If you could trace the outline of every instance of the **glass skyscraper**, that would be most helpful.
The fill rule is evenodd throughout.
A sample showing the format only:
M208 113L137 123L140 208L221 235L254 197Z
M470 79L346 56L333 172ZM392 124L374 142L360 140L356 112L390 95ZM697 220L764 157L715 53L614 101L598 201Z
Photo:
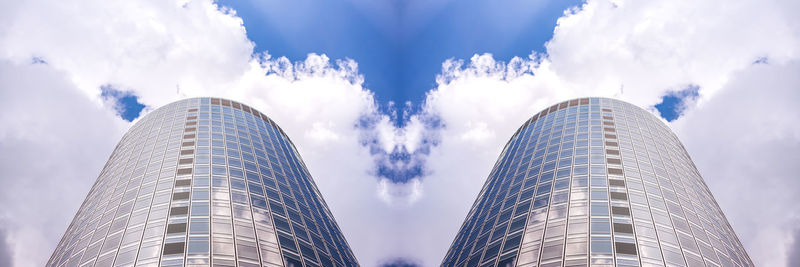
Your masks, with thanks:
M443 261L442 266L754 266L710 192L680 141L662 121L647 111L623 101L601 98L583 98L566 101L552 106L535 115L517 130L504 149L466 218Z
M194 98L171 103L147 114L126 133L115 149L48 262L48 266L341 266L358 266L357 262L293 144L278 126L265 115L244 104L217 98Z

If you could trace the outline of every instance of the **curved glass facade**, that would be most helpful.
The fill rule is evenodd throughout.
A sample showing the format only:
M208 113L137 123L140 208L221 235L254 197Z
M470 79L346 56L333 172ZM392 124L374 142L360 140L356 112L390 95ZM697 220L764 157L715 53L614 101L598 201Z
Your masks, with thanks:
M115 149L50 259L47 266L346 266L358 266L357 262L293 144L277 125L263 114L241 103L217 98L196 98L174 102L147 114L126 133Z
M601 98L583 98L563 102L548 108L528 120L513 136L504 149L444 259L442 266L754 266L679 140L663 122L647 111L623 101Z

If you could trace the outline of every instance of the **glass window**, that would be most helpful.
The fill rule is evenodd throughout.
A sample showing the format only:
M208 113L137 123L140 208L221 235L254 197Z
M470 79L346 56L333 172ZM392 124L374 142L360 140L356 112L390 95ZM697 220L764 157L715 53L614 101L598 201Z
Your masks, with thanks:
M610 237L592 237L591 242L591 252L592 256L610 256L612 252L612 246L611 242Z
M208 216L209 214L209 206L208 202L193 202L191 206L191 215L194 216Z
M622 192L610 192L610 198L613 200L619 200L626 201L627 199L627 194Z
M564 189L569 187L569 179L558 179L560 180L556 180L554 190L559 190Z
M597 220L593 218L591 223L590 226L591 230L590 228L592 234L609 234L611 233L610 224L608 220Z
M567 243L565 251L566 256L567 255L586 255L587 253L588 245L585 239L579 238L569 238L571 239L567 239Z
M612 213L613 215L630 216L630 213L629 208L625 207L612 207Z
M188 245L187 254L191 256L194 255L208 255L209 251L209 241L208 237L190 237Z
M588 177L586 176L577 176L573 177L573 188L578 187L584 187L588 186Z
M177 223L173 224L169 224L167 227L167 234L178 233L185 233L187 224L185 223Z
M597 190L598 189L594 189L592 190L591 191L591 199L594 200L608 200L608 194L606 190L605 189L601 189Z
M591 203L591 216L608 216L609 212L609 208L607 204L605 203L593 203L595 202Z
M505 242L503 250L504 253L512 250L517 248L519 245L522 238L522 234L521 233L519 234L515 234L511 236L508 237Z
M185 243L183 242L179 242L181 243L168 243L164 245L163 255L179 254L182 254L184 251L184 247Z
M193 201L204 200L209 200L210 196L209 191L210 190L206 189L195 188L192 193L192 199Z
M209 223L208 219L204 218L192 218L191 220L189 230L190 228L190 234L208 234L209 232Z

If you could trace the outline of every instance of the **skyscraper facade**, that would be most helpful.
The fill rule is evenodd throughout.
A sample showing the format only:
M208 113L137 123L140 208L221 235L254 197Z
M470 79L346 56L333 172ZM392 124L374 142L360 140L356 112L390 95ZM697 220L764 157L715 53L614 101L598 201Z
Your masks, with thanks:
M48 262L48 266L343 266L358 266L357 262L334 219L293 144L281 129L265 115L246 105L229 100L214 98L193 98L172 103L151 112L142 118L125 134L115 149Z
M647 111L623 101L601 98L580 98L556 104L535 115L517 130L504 149L467 216L443 261L444 266L754 266L710 192L680 141L667 125Z

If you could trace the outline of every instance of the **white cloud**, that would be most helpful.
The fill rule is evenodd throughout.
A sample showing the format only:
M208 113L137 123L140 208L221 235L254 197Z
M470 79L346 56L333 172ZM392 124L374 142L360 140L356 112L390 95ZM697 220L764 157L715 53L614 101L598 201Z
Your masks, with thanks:
M797 3L786 1L739 1L735 4L723 1L645 1L622 1L615 7L612 3L604 1L588 1L579 12L561 18L552 39L547 46L553 70L566 80L592 86L598 90L616 90L624 85L624 94L642 104L649 104L656 101L657 92L669 88L683 87L689 83L700 85L702 95L711 95L725 84L733 72L747 67L760 57L767 57L773 62L778 63L798 56L798 20L787 11L797 7Z
M0 125L0 167L3 171L0 180L3 185L0 189L0 228L4 228L12 252L10 260L17 266L42 266L46 262L106 161L129 124L116 116L113 110L93 102L80 92L64 73L42 64L16 64L0 59Z
M800 207L794 204L800 202L800 181L796 178L800 170L800 156L795 152L800 151L800 109L797 104L800 94L800 78L795 74L800 73L800 61L794 61L784 64L760 64L734 74L732 79L715 96L671 124L684 144L715 197L755 263L760 266L791 266L787 260L792 254L791 247L793 234L800 223ZM765 90L755 94L754 90Z
M69 78L78 88L91 97L99 95L99 86L105 84L112 84L119 88L136 90L142 100L151 105L160 106L174 99L178 88L189 95L197 88L217 88L236 78L248 69L253 45L247 38L240 18L218 7L210 1L128 1L122 2L96 1L84 1L79 4L68 1L43 1L8 2L3 5L11 5L1 21L0 55L15 62L30 62L32 57L39 57L55 68L69 72Z

